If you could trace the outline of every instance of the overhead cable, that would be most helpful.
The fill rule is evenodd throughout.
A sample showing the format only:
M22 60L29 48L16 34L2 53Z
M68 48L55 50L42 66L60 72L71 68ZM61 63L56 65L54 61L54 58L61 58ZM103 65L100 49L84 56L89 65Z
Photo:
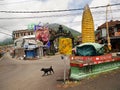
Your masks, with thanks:
M57 10L52 10L46 11L48 10L44 11L10 11L2 10L4 11L1 10L0 12L3 13L41 13L54 12L61 12L72 11L83 10L85 8L79 8L77 9L71 9ZM103 6L89 7L92 9L101 8L106 7L109 5L105 5ZM112 4L110 5L109 6L115 6L120 5L120 3L115 3L117 4Z
M47 15L35 16L31 16L23 17L25 16L21 17L0 17L0 20L4 20L13 19L31 19L44 18L53 18L60 17L73 16L78 16L79 15L80 17L81 13L80 12L76 13L62 14L51 15ZM104 14L106 12L104 11L96 11L91 13L95 13L95 15L98 14ZM120 9L116 9L112 11L116 12L120 11Z
M1 32L0 30L0 33L7 35L12 37L13 36L7 33Z

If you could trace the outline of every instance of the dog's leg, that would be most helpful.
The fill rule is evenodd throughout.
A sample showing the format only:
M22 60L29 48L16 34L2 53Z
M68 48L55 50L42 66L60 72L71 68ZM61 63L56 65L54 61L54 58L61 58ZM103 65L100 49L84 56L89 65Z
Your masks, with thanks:
M41 75L44 76L46 74Z
M44 71L44 72L43 76L48 75L48 72Z
M52 69L52 71L54 75L54 71Z
M48 71L47 74L48 76Z
M51 70L50 73L51 75Z
M41 76L45 76L45 71L44 74Z

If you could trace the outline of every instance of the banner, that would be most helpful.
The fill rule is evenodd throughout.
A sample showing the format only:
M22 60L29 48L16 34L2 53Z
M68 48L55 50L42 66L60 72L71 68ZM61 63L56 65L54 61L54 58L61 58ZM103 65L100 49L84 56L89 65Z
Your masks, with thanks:
M72 40L69 38L60 38L59 41L59 52L62 54L72 54Z
M35 36L36 40L43 41L43 42L47 42L49 39L49 32L48 28L42 28L35 31Z

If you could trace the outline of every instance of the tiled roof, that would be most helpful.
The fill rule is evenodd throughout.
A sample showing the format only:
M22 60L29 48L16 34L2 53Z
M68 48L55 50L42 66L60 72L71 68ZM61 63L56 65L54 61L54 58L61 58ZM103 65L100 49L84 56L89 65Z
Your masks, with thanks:
M117 20L115 21L112 20L108 22L108 26L111 27L113 27L117 25L118 24L120 24L120 21ZM99 26L97 30L104 28L106 28L106 21L105 23L100 26Z

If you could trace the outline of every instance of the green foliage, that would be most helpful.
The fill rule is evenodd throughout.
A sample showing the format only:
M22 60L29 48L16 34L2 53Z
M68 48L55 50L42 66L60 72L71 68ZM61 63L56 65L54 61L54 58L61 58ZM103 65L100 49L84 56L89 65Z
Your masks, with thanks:
M8 45L13 44L13 42L12 38L9 38L5 39L5 40L0 42L0 46Z

